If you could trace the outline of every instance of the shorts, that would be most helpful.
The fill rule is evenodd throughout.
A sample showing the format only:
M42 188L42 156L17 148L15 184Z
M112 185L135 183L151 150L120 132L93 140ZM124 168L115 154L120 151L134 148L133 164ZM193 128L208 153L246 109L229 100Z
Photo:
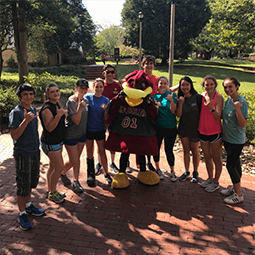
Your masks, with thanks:
M199 133L199 140L202 142L207 142L214 143L222 139L222 133L220 133L212 135L204 135Z
M49 151L57 151L61 149L63 144L63 142L59 143L61 144L51 145L46 144L43 142L41 142L41 147L44 153L47 155Z
M93 132L87 131L87 139L90 140L94 140L98 141L101 140L105 140L105 130L104 130L97 132Z
M16 168L16 175L17 191L17 195L21 197L27 197L31 191L32 188L36 188L38 184L39 178L40 158L40 153L38 153L38 154L34 156L26 155L18 154L20 155L14 155Z
M78 144L76 143L83 143L85 142L87 137L85 133L84 135L78 138L72 139L63 140L65 141L63 142L65 145L74 146Z
M192 142L198 142L199 140L199 138L197 137L188 137L189 141ZM188 136L185 136L179 135L179 138L183 138Z

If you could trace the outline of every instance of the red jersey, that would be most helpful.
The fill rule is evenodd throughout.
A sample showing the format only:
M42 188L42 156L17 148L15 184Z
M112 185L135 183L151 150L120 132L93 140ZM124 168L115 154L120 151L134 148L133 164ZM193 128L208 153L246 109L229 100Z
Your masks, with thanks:
M110 84L104 83L104 90L102 94L102 95L106 97L110 100L116 96L122 89L122 87L120 86L118 82L114 82Z
M155 76L155 75L151 75L153 76L149 78L152 80L153 86L153 90L150 94L150 96L151 96L155 95L158 91L158 84L157 86L158 77Z

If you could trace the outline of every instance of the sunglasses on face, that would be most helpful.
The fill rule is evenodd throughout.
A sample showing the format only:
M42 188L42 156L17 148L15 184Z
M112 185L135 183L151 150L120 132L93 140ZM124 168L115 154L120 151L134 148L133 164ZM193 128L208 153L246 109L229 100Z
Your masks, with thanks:
M104 73L109 74L111 74L109 73L113 74L116 72L114 71L107 71Z

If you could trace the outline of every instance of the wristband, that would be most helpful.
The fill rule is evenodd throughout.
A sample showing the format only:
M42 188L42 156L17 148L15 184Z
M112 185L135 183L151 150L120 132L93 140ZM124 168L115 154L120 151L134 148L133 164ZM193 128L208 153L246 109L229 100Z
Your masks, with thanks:
M211 110L210 109L211 113L212 113L217 110L215 108Z

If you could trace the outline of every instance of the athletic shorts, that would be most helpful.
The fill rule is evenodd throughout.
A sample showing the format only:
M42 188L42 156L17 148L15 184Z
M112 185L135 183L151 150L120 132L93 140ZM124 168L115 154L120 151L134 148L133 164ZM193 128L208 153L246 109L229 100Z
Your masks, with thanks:
M93 132L87 131L87 139L90 140L94 140L98 141L101 140L105 140L105 130L104 130L97 132Z
M36 188L38 184L39 178L40 158L40 153L38 153L38 154L34 156L25 155L19 154L21 155L14 155L16 168L16 175L17 191L17 195L21 197L27 197L31 191L32 188Z
M57 151L61 149L63 144L63 142L59 143L61 144L51 145L46 144L43 142L41 142L41 147L44 153L47 155L49 151Z
M87 137L85 133L84 135L78 138L72 139L70 139L64 140L64 144L66 145L73 146L77 145L77 143L81 143L85 142Z
M188 137L189 141L192 142L198 142L199 140L199 138L197 137L193 138L195 137ZM179 135L179 138L183 138L188 136L185 136Z
M222 133L220 133L212 135L204 135L199 133L199 140L202 142L207 142L214 143L222 139Z

